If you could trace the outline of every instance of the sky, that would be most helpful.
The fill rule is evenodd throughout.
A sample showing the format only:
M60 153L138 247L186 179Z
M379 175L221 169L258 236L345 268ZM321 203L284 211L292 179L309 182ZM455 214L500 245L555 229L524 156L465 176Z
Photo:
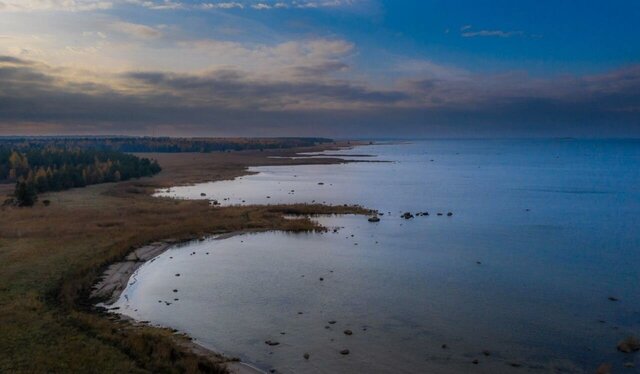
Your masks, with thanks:
M311 136L376 138L389 137L640 137L640 1L496 0L137 0L0 0L0 135L103 134L187 136Z

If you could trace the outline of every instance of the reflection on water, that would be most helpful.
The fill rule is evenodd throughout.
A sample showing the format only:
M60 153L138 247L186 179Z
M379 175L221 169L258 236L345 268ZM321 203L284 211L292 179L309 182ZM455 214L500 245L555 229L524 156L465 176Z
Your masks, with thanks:
M356 203L385 212L380 223L368 223L365 216L320 217L323 224L340 229L326 234L260 233L192 243L173 249L140 269L136 283L128 287L118 305L125 314L183 330L204 344L278 372L476 372L481 373L541 371L593 372L601 362L609 362L619 369L634 358L615 351L617 341L640 329L639 267L640 143L629 141L426 141L412 144L369 146L343 152L355 154L370 153L394 162L255 168L260 173L232 181L175 188L162 195L215 199L223 204L299 202ZM431 213L408 220L399 217L404 211ZM270 347L268 340L280 343Z

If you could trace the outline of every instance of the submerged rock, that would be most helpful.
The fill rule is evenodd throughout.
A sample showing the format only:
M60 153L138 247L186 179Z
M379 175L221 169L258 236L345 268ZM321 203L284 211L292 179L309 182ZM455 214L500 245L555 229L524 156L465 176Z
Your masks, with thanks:
M640 351L640 340L633 336L630 336L618 343L617 348L620 351L624 353L631 353L635 352Z

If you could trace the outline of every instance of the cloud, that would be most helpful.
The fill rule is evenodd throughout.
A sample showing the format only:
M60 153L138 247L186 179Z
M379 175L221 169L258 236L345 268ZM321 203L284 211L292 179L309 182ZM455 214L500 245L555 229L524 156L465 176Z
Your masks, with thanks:
M346 61L354 49L354 45L346 41L337 39L316 39L285 42L273 45L244 43L211 39L178 42L178 46L186 53L203 55L209 63L214 63L218 66L231 66L260 74L268 73L280 77L296 74L300 79L305 73L310 74L316 73L324 75L344 71L349 67Z
M137 38L149 39L150 38L157 38L162 36L162 32L157 28L141 24L119 21L111 24L111 29L117 32L123 33Z
M640 135L640 64L603 73L583 76L561 76L550 79L533 78L517 73L487 76L465 74L457 77L437 76L409 79L387 88L377 88L363 82L314 76L303 79L293 76L274 77L236 69L219 69L198 73L178 73L162 71L132 71L121 73L99 74L55 67L11 56L0 56L0 133L16 132L20 124L28 123L32 130L37 123L73 132L142 133L151 126L164 126L168 135L314 135L343 136L372 134L394 136L410 133L437 136L449 134L468 135L523 133L568 135L585 134L607 134Z
M67 11L71 12L103 10L112 8L115 2L109 1L87 0L0 0L0 12L22 12L45 11Z
M168 10L187 9L188 7L187 5L181 2L170 0L125 0L125 2L131 4L141 6L153 10Z
M210 9L233 9L235 8L240 9L244 9L244 5L242 3L236 2L220 2L218 3L204 3L200 5L200 8L205 10Z
M525 36L524 32L520 31L514 31L492 30L484 30L472 31L472 25L466 25L461 27L460 32L461 30L461 36L466 38L483 37L494 37L507 38L517 36Z
M274 2L270 2L255 0L231 1L208 1L184 2L172 0L124 0L128 3L154 10L193 10L191 9L210 10L251 9L256 10L299 9L310 9L335 8L352 6L363 1L361 0L320 0L316 1L308 0L286 0Z

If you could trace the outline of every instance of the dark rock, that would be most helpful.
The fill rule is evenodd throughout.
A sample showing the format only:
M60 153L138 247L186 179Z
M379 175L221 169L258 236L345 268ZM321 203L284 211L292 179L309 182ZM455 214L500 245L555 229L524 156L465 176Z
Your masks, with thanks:
M437 216L443 216L443 213L437 213Z
M410 213L410 212L406 212L402 214L401 217L405 219L409 219L414 218L413 214Z
M619 299L615 297L611 296L607 298L609 299L608 300L615 302L620 300Z
M304 359L307 360L310 358L310 354L308 353L304 353L303 356Z
M173 292L176 293L179 291L176 289L174 289Z
M447 349L448 348L447 344L442 344L441 348L443 349Z
M206 196L206 193L201 193L200 196Z
M483 355L488 357L489 356L491 355L491 352L487 350L483 350L482 353Z
M602 363L596 370L596 374L611 374L612 372L612 367L611 365L607 363Z
M449 215L449 217L453 215L453 213L452 212L448 212L447 215L448 217Z
M353 332L351 330L347 329L348 330L344 330L344 334L349 336L353 335Z
M332 320L327 323L331 324L336 324L336 321L334 320Z
M178 277L180 276L180 273L176 273L175 276Z
M351 352L347 349L344 349L340 351L340 354L345 355L347 355Z
M620 351L624 353L631 353L635 352L640 351L640 339L639 341L636 337L630 336L618 343L617 348Z
M476 365L479 364L479 360L477 359L475 359L471 362Z
M322 281L325 279L321 277L320 276L319 280Z
M265 341L265 345L266 344L270 346L276 346L280 344L279 342L270 340L266 340L268 341Z
M380 220L380 218L375 216L368 218L368 221L371 222L379 222Z

